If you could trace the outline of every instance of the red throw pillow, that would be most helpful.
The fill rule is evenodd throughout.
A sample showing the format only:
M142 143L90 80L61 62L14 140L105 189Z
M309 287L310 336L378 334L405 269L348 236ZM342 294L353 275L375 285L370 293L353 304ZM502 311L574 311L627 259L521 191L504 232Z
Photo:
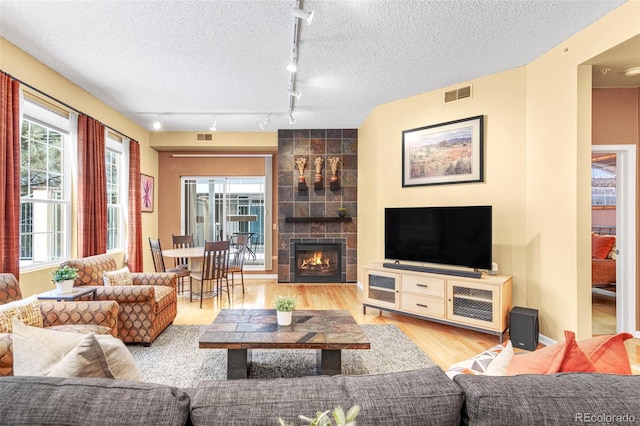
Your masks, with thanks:
M615 243L615 237L611 236L603 236L595 234L592 237L592 259L605 259L613 247Z
M557 343L533 352L525 354L518 354L513 357L506 370L505 375L534 374L552 374L560 372L596 372L597 370L595 366L588 356L575 341L575 334L570 331L565 331L565 342L561 343Z
M504 375L535 374L550 374L557 373L560 369L564 356L566 345L565 343L557 343L535 351L524 354L517 354L513 357L506 370Z
M624 341L634 336L628 333L620 333L612 336L611 335L599 336L579 341L578 345L591 361L595 367L596 372L601 373L631 375L632 373L629 359Z
M573 332L564 330L565 340L565 348L564 357L560 367L559 372L596 372L596 368L592 362L575 341L575 335Z

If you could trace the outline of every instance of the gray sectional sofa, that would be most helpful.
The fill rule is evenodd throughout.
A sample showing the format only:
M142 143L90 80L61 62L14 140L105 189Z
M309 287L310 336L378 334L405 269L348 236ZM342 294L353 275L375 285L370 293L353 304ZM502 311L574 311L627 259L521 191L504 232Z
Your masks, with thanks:
M37 377L0 377L0 424L131 425L262 425L277 426L280 417L299 426L298 414L312 416L317 412L339 406L347 408L355 404L362 406L357 425L395 425L436 426L465 424L476 425L563 425L587 423L610 424L628 424L640 421L640 376L626 376L585 373L492 377L459 375L452 381L437 367L413 371L364 376L319 376L289 379L218 381L202 382L197 388L181 389L161 385L104 379L76 379Z

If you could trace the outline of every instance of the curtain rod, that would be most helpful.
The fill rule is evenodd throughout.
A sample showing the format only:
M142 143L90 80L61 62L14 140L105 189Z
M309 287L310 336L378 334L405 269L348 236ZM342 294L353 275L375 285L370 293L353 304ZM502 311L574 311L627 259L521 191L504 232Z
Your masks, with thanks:
M29 84L12 75L0 70L2 72L18 82L23 85L35 91L40 94L45 96L54 101L74 112L84 115L98 121L106 127L111 130L139 144L139 142L114 128L107 125L96 119L90 115L83 112L56 98Z

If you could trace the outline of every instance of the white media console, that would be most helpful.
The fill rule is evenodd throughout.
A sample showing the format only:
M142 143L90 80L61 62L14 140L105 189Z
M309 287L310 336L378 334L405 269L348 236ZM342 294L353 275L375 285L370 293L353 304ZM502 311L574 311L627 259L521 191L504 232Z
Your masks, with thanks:
M386 267L381 262L364 267L364 290L363 313L367 307L390 311L475 330L499 336L501 341L504 333L508 327L508 316L511 308L512 290L512 277L498 275L492 276L484 274L479 278L452 275L432 272L422 272L419 267L404 268L396 266Z

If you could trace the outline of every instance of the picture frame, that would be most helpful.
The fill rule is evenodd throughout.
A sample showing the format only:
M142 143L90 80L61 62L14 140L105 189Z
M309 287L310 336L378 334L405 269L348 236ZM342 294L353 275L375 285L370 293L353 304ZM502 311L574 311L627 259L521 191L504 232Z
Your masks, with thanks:
M145 174L141 174L141 212L154 212L154 177Z
M402 187L480 182L484 182L484 115L471 117L403 131L402 136Z

